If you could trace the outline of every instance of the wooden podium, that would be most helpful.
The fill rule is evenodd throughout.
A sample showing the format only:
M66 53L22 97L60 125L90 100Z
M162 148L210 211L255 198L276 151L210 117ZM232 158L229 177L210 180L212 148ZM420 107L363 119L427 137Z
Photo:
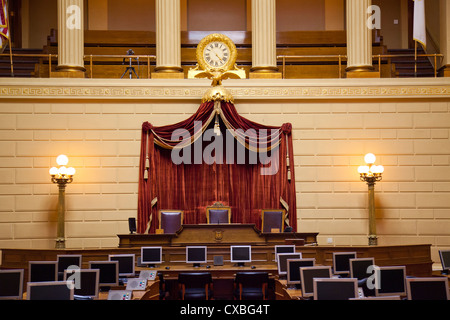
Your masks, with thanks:
M254 245L274 245L290 243L295 244L306 244L311 245L317 243L317 237L318 233L295 233L291 232L277 233L263 233L252 224L184 224L177 233L169 234L124 234L118 235L119 239L119 248L128 248L152 245L169 246L204 245L212 246L213 245L237 245L241 244Z

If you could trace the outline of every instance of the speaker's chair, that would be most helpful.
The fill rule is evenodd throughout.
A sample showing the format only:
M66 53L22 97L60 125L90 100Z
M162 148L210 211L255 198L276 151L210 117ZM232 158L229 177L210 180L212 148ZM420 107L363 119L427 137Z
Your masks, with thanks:
M286 210L280 209L263 209L262 212L261 216L262 222L262 232L265 233L269 233L273 231L273 229L277 229L279 233L284 231L285 211Z
M183 223L183 215L184 215L183 211L179 210L159 210L158 215L159 225L159 229L163 229L165 234L166 233L176 233L181 227Z
M206 213L207 223L210 224L229 224L231 221L231 208L227 206L225 206L218 202L217 202L212 206L208 206L206 209Z

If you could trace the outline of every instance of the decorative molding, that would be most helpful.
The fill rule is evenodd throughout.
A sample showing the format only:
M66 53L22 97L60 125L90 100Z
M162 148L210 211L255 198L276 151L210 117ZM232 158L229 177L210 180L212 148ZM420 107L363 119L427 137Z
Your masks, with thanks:
M307 99L383 99L450 98L450 78L433 78L431 79L315 79L310 80L302 79L298 80L258 79L225 80L222 85L231 93L235 100L260 99L300 100ZM205 93L210 87L210 80L196 79L135 79L131 80L105 79L13 79L2 78L0 82L0 99L104 99L127 100L133 99L154 100L201 100Z

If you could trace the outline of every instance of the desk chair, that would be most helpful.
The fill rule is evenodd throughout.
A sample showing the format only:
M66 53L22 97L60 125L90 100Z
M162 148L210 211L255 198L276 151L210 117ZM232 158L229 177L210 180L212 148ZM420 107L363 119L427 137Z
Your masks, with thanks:
M262 211L261 209L262 228L261 228L263 233L268 233L272 232L272 229L278 229L280 233L284 231L285 211L286 210L280 209L263 209Z
M183 223L184 213L183 211L179 210L159 210L158 215L159 225L159 229L163 229L165 234L170 233L176 233L181 227Z
M231 208L226 206L224 206L220 203L216 202L213 206L210 206L206 207L206 213L207 223L210 224L229 224L231 221Z
M267 300L267 292L269 277L267 272L237 272L235 279L235 298L238 300Z
M178 274L178 282L181 288L180 295L182 300L210 300L212 296L212 278L211 273L207 272L183 272Z

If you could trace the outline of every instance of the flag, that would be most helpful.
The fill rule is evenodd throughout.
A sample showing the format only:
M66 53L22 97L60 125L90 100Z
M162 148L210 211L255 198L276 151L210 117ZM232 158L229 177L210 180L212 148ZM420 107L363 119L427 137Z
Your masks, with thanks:
M7 13L7 0L0 0L1 5L0 16L0 48L3 49L6 45L7 41L9 37L9 33Z
M425 0L414 0L414 16L413 37L414 41L416 41L420 43L426 48L426 32L425 9Z

